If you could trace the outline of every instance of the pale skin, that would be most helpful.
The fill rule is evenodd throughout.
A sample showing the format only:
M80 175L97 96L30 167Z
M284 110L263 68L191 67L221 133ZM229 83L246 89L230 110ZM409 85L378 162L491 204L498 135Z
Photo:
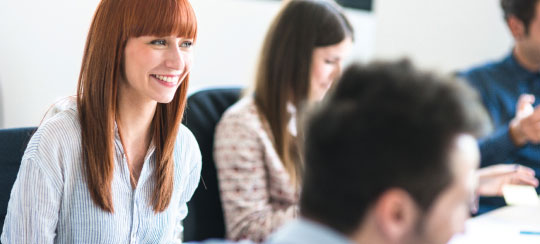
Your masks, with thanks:
M478 178L478 186L476 190L477 194L484 196L502 196L502 187L507 184L530 185L536 187L538 186L538 181L535 177L535 171L527 167L515 164L501 164L483 168L476 171L476 174Z
M148 102L138 101L135 99L129 99L130 95L120 93L118 99L118 106L119 110L117 114L117 125L120 131L121 139L127 159L128 167L131 173L132 178L131 179L133 187L137 184L143 165L144 159L151 141L151 134L150 125L156 109L157 102Z
M174 36L159 37L149 36L143 36L129 39L126 45L124 58L126 79L120 81L117 103L116 121L131 177L132 188L136 187L152 137L151 124L158 103L167 103L173 100L176 91L191 69L192 54L191 47L193 40Z
M329 89L341 74L343 67L343 62L352 45L352 38L347 37L339 43L329 46L314 48L311 64L310 85L310 89L308 97L311 102L314 102L322 100Z

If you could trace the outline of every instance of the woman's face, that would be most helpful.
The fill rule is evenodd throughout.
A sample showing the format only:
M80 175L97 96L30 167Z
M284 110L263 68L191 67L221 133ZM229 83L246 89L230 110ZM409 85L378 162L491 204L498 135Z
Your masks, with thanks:
M177 89L191 69L192 57L192 48L193 40L188 38L182 38L174 36L161 37L149 36L142 36L128 39L125 49L124 61L125 69L125 82L121 82L120 89L121 95L129 97L131 99L155 101L159 103L167 103L172 100Z
M337 80L342 70L343 61L344 57L348 52L352 44L352 38L348 37L339 43L329 46L315 48L313 52L311 66L309 100L312 101L320 101L324 96L335 80Z

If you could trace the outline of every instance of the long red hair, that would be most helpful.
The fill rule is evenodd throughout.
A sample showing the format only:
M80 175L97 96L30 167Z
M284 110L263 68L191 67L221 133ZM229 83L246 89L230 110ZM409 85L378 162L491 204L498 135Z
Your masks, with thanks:
M123 62L125 48L128 38L146 35L159 36L177 35L176 36L196 39L197 25L195 14L188 0L102 0L95 13L87 39L78 83L77 104L81 127L82 157L86 180L92 199L101 209L113 213L114 211L111 189L114 166L114 132L115 116L117 109L118 88L120 80L125 77ZM166 104L158 103L151 127L153 134L152 138L155 146L156 169L154 175L155 187L151 201L155 212L163 212L168 206L172 198L174 165L173 152L176 138L185 108L189 76L187 76L181 84L171 102Z

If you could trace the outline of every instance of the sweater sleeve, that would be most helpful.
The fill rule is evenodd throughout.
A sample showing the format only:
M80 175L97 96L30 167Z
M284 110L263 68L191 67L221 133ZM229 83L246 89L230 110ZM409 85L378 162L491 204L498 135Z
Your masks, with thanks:
M465 79L478 93L486 110L490 116L495 130L485 137L479 140L479 146L481 154L481 165L482 167L505 162L519 149L512 141L509 130L509 122L503 112L500 96L501 93L507 93L503 90L493 88L490 82L493 78L494 74L489 72L485 69L475 69L459 74L459 76ZM511 97L509 94L503 97ZM512 100L513 104L517 101Z
M221 195L227 231L227 237L234 240L249 239L257 242L261 242L276 229L296 216L297 210L297 205L287 205L281 208L271 203L270 185L272 177L268 171L264 146L261 141L260 132L255 128L250 128L242 118L228 115L221 120L216 129L214 149L214 155L219 181Z
M492 133L488 136L479 140L479 146L481 154L481 167L502 163L514 152L519 149L514 145L511 139L509 129L507 124L498 128Z

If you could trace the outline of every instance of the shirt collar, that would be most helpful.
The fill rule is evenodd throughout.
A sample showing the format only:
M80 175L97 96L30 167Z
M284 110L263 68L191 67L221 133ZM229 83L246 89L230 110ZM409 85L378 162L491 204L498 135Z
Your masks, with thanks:
M344 235L330 228L323 225L304 218L299 218L286 225L280 230L270 237L270 243L282 243L299 244L308 243L312 244L321 243L344 244L352 244L352 242Z
M124 155L125 153L120 137L118 128L116 120L114 122L114 139L117 147L121 154ZM155 146L153 138L150 142L150 144L144 160L146 161L148 157L152 155L154 153L155 149Z
M504 62L508 64L511 67L517 72L520 74L529 76L531 75L535 75L539 74L540 71L534 72L529 71L518 62L513 50L512 50L509 55L505 58Z
M288 125L287 125L289 133L294 136L297 136L297 131L296 112L296 107L290 102L288 102L286 107L287 111L290 115L290 119Z

